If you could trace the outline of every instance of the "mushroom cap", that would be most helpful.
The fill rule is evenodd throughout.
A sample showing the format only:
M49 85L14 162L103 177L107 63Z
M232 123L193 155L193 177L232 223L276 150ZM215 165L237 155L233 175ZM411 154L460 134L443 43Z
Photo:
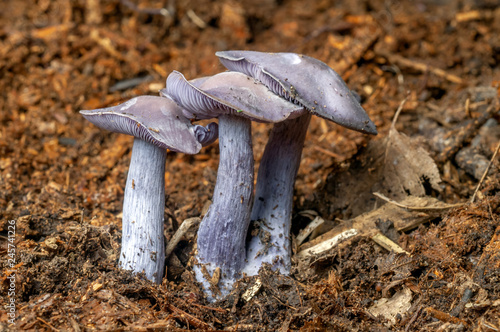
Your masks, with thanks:
M198 153L203 145L198 141L194 129L189 120L184 117L180 108L175 102L166 98L154 96L140 96L131 99L124 103L112 107L93 110L83 110L79 112L89 121L100 128L119 133L127 134L141 139L159 147L182 153L193 154Z
M204 119L217 117L222 114L237 114L258 122L279 122L291 118L295 118L306 112L303 106L294 104L281 98L270 91L265 85L246 75L238 72L225 72L209 77L202 78L191 81L187 81L181 73L174 71L167 77L166 89L162 89L159 93L172 99L191 115L183 113L191 118Z
M212 144L218 137L218 127L217 123L213 122L209 123L206 127L199 125L194 125L194 133L197 139L202 145L202 146L206 146Z
M267 53L251 51L223 51L216 53L223 65L230 70L242 72L260 81L277 94L304 106L312 113L351 129L370 134L378 134L375 126L340 76L326 64L316 59L303 55L292 53Z

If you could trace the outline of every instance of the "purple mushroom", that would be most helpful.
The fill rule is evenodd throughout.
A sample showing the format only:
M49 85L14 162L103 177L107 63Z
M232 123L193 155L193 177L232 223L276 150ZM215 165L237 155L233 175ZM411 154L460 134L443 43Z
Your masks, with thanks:
M194 126L183 116L182 111L174 102L166 98L151 96L140 96L113 107L88 111L84 110L79 112L89 121L101 128L114 132L127 134L135 137L124 196L122 226L122 245L119 263L122 268L136 272L145 272L147 278L157 283L161 282L164 272L164 238L163 234L165 189L164 175L167 150L192 154L198 153L202 146L212 143L217 137L217 125L213 122L206 127Z
M307 56L290 53L265 53L249 51L227 51L216 53L223 65L230 70L242 72L260 81L276 94L294 103L305 107L309 112L300 117L276 124L271 133L260 165L254 204L251 219L258 223L258 229L247 247L247 264L242 271L249 275L255 275L264 262L270 264L285 274L289 273L291 264L290 229L294 182L300 162L301 154L311 114L317 115L351 129L370 134L377 134L376 128L356 98L339 75L323 62Z
M165 96L169 96L194 118L219 118L219 134L220 160L212 205L199 226L197 245L197 263L194 268L197 278L206 290L211 290L210 300L228 294L244 266L246 253L245 244L253 200L254 163L251 138L251 120L263 122L278 122L304 114L304 109L281 98L271 92L263 85L252 78L238 72L228 72L188 82L181 73L173 72L167 79L166 89L161 91Z

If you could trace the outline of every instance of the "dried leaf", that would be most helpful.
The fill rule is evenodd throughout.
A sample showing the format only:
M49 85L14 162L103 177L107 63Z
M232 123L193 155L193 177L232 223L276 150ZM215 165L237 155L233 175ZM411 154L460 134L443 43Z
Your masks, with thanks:
M425 196L425 186L426 181L434 190L440 191L439 184L441 181L437 166L426 150L419 146L413 144L407 136L398 132L395 128L391 128L390 132L386 140L387 147L383 167L383 175L386 180L384 184L386 189L394 189L401 194L400 198L406 197L407 193L418 196Z
M441 180L439 171L434 161L424 149L411 141L407 136L398 132L393 128L385 139L371 142L355 163L348 169L336 174L331 173L326 182L326 193L325 200L330 203L331 210L344 210L344 218L353 218L376 207L377 203L371 193L378 192L392 199L398 201L404 200L408 195L419 196L425 196L427 190L432 189L440 191L440 185Z

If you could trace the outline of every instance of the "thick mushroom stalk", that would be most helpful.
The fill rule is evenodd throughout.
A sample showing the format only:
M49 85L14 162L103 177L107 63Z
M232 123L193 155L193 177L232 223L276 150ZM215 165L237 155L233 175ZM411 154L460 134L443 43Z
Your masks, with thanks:
M289 274L291 266L291 243L290 238L291 216L293 201L293 190L298 169L300 164L301 154L311 115L307 113L298 118L285 121L274 125L260 163L255 198L251 219L256 225L247 248L247 264L242 271L248 275L256 275L265 262L279 269L282 274Z
M119 264L121 268L138 272L144 271L147 278L160 284L164 273L164 264L165 258L163 228L164 230L165 182L164 177L167 151L141 139L134 139L131 158L124 195L122 225L122 243Z
M250 119L228 114L219 116L219 133L220 159L217 178L213 196L213 201L198 230L197 252L197 264L194 268L197 280L202 282L205 289L210 289L214 297L228 293L241 270L245 262L245 243L247 231L249 226L251 209L253 201L254 163L252 147ZM221 273L223 273L222 277L218 277Z
M165 187L164 177L167 149L192 154L199 152L201 146L212 143L217 137L217 124L211 124L206 128L199 126L192 126L188 119L183 117L181 109L172 101L165 98L149 96L141 96L130 100L120 105L103 109L80 112L86 119L99 127L115 132L131 135L135 137L124 196L124 200L122 224L122 245L119 264L122 268L138 273L143 271L149 280L160 283L164 274L165 248L163 232L164 225Z
M248 263L243 271L250 275L255 275L264 262L286 274L290 272L290 231L293 196L293 187L310 118L308 114L299 118L275 124L264 153L259 170L255 200L252 213L252 219L257 225L247 251ZM303 105L310 113L317 115L351 129L371 134L377 134L375 126L340 76L323 62L306 56L292 53L265 53L249 51L227 51L215 53L228 69L242 72L259 80L275 93L299 105Z
M212 205L202 221L198 232L197 257L198 264L194 268L197 279L203 285L211 300L228 294L234 282L238 277L245 262L245 241L251 215L254 172L250 120L265 122L277 122L296 117L304 113L303 108L286 101L271 92L263 85L243 74L234 72L222 73L211 77L188 81L179 72L174 72L168 76L166 88L160 92L173 99L185 110L184 114L189 113L196 118L219 117L219 133L220 161Z

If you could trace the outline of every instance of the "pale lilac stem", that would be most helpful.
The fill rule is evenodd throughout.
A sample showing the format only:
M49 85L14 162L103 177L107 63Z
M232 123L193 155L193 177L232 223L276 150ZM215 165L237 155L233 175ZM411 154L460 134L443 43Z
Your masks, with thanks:
M163 230L164 226L165 186L164 180L166 156L166 150L140 139L136 138L133 145L131 160L125 189L124 198L122 228L122 245L119 264L123 269L130 270L137 273L144 271L148 279L160 284L164 273L165 254Z
M293 192L295 180L300 163L304 142L311 116L309 113L296 118L275 124L268 141L259 168L255 198L251 219L258 224L258 235L251 238L247 250L247 262L243 271L248 275L257 275L260 267L265 263L271 264L275 268L279 269L283 274L289 274L291 265L291 245L290 236L291 216L293 201Z
M244 264L245 256L245 240L250 220L250 216L253 200L254 163L251 138L251 124L249 119L234 115L219 115L219 135L220 157L217 179L214 191L212 205L202 221L198 231L197 252L197 263L194 268L197 280L202 284L208 294L210 294L210 280L217 268L220 268L220 279L217 284L218 291L212 291L213 297L217 297L227 295L231 289L234 282L238 277Z

